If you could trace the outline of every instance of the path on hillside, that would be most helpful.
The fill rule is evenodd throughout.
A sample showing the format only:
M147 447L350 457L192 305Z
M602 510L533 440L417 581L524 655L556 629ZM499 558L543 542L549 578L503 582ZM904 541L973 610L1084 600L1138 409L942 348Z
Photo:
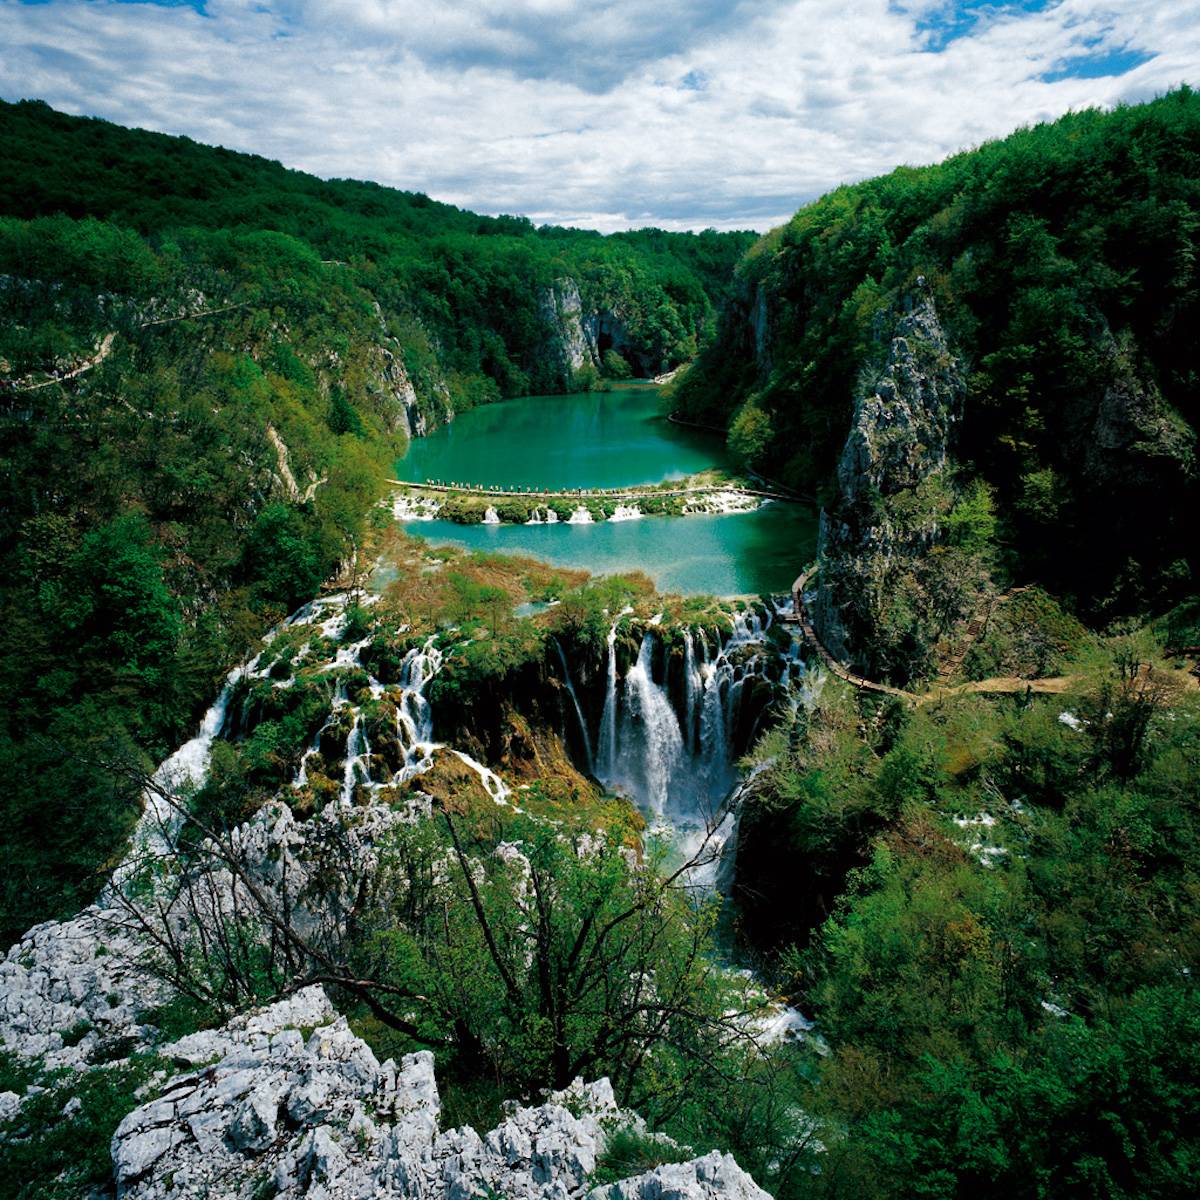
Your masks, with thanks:
M32 383L25 383L18 380L0 380L0 384L18 393L27 393L67 381L94 369L106 360L111 353L117 334L115 330L105 334L95 353L75 367L65 372L51 374L49 378ZM230 304L214 308L180 315L149 320L139 323L137 328L144 329L218 314L249 306L249 301Z
M105 334L95 354L73 369L32 384L20 385L12 381L8 381L16 392L32 392L74 378L93 369L104 361L110 355L116 336L115 331Z
M1082 676L1056 676L1032 679L1009 676L992 677L950 686L938 685L925 692L915 693L870 680L851 671L831 654L813 627L804 597L808 582L817 571L815 564L803 572L794 583L792 589L796 611L781 618L786 622L798 624L804 637L832 673L858 689L895 696L918 706L959 695L974 694L1064 694L1072 691L1086 679ZM1180 680L1185 688L1196 689L1200 683L1188 670L1172 670L1168 673ZM1006 599L1034 585L1026 585L1009 591L1002 599Z
M937 673L937 679L943 684L948 684L950 680L956 677L966 657L986 627L996 609L1018 595L1028 591L1033 585L1027 584L1011 588L979 608L967 627L957 650L946 659Z

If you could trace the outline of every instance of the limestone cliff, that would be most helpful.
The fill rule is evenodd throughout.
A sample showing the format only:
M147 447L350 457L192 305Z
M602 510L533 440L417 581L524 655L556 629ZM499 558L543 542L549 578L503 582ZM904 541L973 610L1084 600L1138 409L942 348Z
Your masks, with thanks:
M579 281L571 277L564 277L538 292L538 315L543 324L543 356L552 381L566 391L587 380L589 376L610 373L606 355L611 351L623 358L635 376L644 377L652 376L676 364L681 359L665 330L657 327L639 328L637 317L619 298L600 294L586 300Z
M821 516L819 550L820 572L814 617L819 633L834 654L877 674L908 675L919 671L921 654L945 624L956 619L961 597L934 596L930 571L931 551L939 542L942 522L953 500L947 475L954 430L961 414L965 386L961 365L949 348L931 296L919 295L895 323L885 363L859 393L837 471L837 499Z

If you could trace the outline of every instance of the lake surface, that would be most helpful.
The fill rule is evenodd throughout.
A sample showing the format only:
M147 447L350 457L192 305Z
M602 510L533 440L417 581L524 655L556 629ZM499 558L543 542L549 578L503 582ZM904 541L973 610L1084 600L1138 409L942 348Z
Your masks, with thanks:
M424 438L413 438L406 456L397 463L397 478L407 481L435 480L564 490L581 487L623 487L678 479L710 468L729 466L722 442L714 435L673 425L659 411L658 388L644 385L609 392L512 399L471 409Z
M672 425L659 412L657 388L641 386L611 392L508 400L469 411L425 439L413 439L407 456L397 463L397 478L408 481L435 479L465 483L529 486L557 490L586 487L624 487L679 478L728 463L723 444L717 436ZM785 592L816 549L817 521L815 511L801 504L769 503L752 513L663 517L585 525L463 525L441 520L407 523L407 531L438 544L450 543L478 550L530 554L552 564L583 568L598 574L642 570L666 593L733 595Z

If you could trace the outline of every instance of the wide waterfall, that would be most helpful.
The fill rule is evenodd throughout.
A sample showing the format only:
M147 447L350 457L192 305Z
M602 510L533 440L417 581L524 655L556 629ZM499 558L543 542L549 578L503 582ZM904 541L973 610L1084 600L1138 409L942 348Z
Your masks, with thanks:
M740 793L736 758L739 747L745 750L762 710L761 695L747 722L742 709L751 680L771 681L771 697L785 698L789 685L805 671L794 644L782 651L767 639L772 623L771 610L746 609L732 616L728 633L691 625L680 630L682 676L674 702L665 667L656 674L655 663L664 657L664 634L656 621L650 621L642 631L637 654L621 677L617 636L626 611L612 622L607 639L604 700L593 770L603 784L632 798L685 859L703 848L712 862L695 874L695 882L711 886L717 879L716 857L734 827L734 815ZM576 711L586 739L586 723L576 701Z

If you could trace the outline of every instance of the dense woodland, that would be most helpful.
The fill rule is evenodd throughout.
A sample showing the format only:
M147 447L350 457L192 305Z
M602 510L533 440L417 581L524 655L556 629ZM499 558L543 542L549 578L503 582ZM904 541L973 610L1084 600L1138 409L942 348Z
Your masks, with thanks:
M883 177L838 189L803 209L756 245L739 268L741 294L727 312L720 338L680 386L675 401L688 414L728 426L731 448L745 460L829 503L853 403L886 350L898 315L917 290L931 296L969 378L955 455L966 480L981 478L994 490L1000 523L995 541L1008 571L1022 582L1035 578L1097 618L1161 609L1196 590L1197 555L1195 433L1200 417L1200 384L1191 333L1200 317L1200 97L1185 87L1151 103L1109 111L1083 110L923 168L902 167Z
M681 361L705 338L748 236L644 231L611 237L471 214L417 195L350 181L325 182L259 158L59 113L39 102L0 106L0 460L1 667L9 703L0 730L0 768L9 783L0 804L0 928L9 941L36 921L70 912L91 898L137 809L137 794L102 767L131 757L157 762L184 740L222 675L265 629L351 558L412 416L429 420L502 396L593 386L601 381L591 365L574 378L554 352L562 331L547 317L546 296L559 280L573 281L587 310L618 313L627 339L657 365ZM92 359L112 331L110 353L93 369L57 384L53 379Z

